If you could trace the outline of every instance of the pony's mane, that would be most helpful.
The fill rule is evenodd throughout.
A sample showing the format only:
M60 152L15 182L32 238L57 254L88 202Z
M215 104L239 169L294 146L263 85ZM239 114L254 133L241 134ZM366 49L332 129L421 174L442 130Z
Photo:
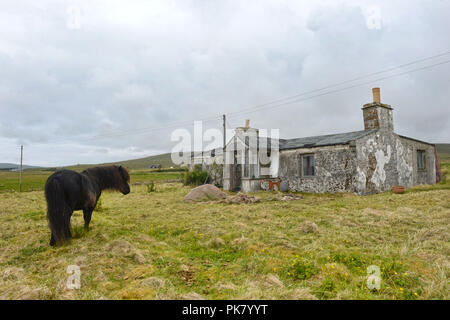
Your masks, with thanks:
M123 184L124 177L127 182L131 180L128 172L126 168L121 166L120 167L113 165L111 166L107 166L95 167L84 170L82 173L86 174L95 179L101 189L116 189Z

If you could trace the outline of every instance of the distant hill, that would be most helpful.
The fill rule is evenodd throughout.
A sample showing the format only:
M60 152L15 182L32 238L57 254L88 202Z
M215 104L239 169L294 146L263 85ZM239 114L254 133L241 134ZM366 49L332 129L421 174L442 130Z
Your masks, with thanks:
M172 163L171 157L171 153L164 153L166 154L156 155L138 159L122 161L111 163L106 163L101 165L109 165L114 164L119 165L123 165L128 168L133 169L139 169L148 168L152 164L161 164L162 168L175 167L179 167ZM450 162L450 144L436 144L437 149L440 161L446 162ZM66 168L79 169L84 169L95 165L78 165L76 166L68 167Z
M436 147L438 152L439 160L442 162L450 162L450 144L436 144Z
M103 165L122 165L130 169L143 169L148 167L153 164L160 164L164 168L175 167L179 167L173 163L171 159L171 153L166 153L164 154L156 155L143 158L100 164L81 164L64 167L67 169L78 170L83 170L90 167L94 166ZM436 144L440 161L443 162L450 162L450 144ZM18 168L18 164L6 163L0 163L0 170L9 170ZM23 165L24 169L45 169L41 167Z
M7 170L18 169L20 165L19 164L7 163L0 163L0 170ZM37 166L24 165L23 164L23 169L33 169L42 168Z
M90 167L98 165L122 165L130 169L143 169L148 167L153 164L160 164L164 168L175 167L179 167L173 163L171 159L171 152L163 154L136 159L100 164L80 164L72 166L65 167L66 169L79 170L83 170Z

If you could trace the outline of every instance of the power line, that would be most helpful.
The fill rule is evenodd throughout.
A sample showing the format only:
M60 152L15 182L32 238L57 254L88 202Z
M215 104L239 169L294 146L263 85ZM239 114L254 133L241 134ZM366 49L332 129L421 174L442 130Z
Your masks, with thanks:
M338 86L349 83L366 78L376 75L388 72L408 66L422 62L440 57L446 55L450 54L450 51L446 51L446 52L436 55L412 61L408 63L380 71L370 73L365 75L359 76L355 78L332 84L316 89L299 93L294 95L282 98L254 106L253 108L258 107L269 105L283 101L293 99L297 97L313 93Z
M376 75L392 71L401 68L415 64L433 59L450 54L450 51L416 60L380 71L374 72L348 80L347 80L329 85L316 89L300 93L288 97L282 98L265 103L257 105L253 107L234 112L224 113L232 117L237 114L245 114L257 111L260 109L265 109L264 106L277 107L295 102L304 101L301 99L299 100L294 98L321 91L359 80ZM352 88L365 85L375 81L379 81L425 69L438 65L450 62L450 60L408 71L407 72L372 80L368 82L343 88L342 90L346 90ZM179 126L180 122L177 124L156 128L145 128L139 129L139 133L135 130L127 131L131 134L146 133L149 131L164 129ZM222 116L213 116L203 119L199 119L198 121L218 120ZM92 140L105 137L110 137L109 133L93 137ZM293 101L287 101L279 105L271 106L275 103L293 99ZM329 94L341 91L341 90L335 90L325 93L325 94ZM196 120L190 120L188 121L184 121L181 123L191 123ZM324 94L306 98L310 99L324 95ZM113 136L122 136L120 132Z
M377 81L385 80L391 78L426 69L439 65L442 65L450 62L449 60L396 74L375 79L365 82L311 96L304 98L300 98L300 97L313 93L336 87L380 74L392 71L401 68L440 57L445 55L450 54L450 50L446 52L436 55L412 61L408 63L393 67L380 71L374 72L361 76L355 78L332 84L316 89L296 94L288 97L282 98L248 108L242 109L238 111L226 113L227 118L235 118L240 115L255 112L266 109L275 108L294 103L299 102L326 95L365 85ZM194 120L185 120L183 121L177 121L164 126L156 127L151 127L136 129L124 130L97 135L90 138L79 140L81 142L86 142L106 138L147 133L153 131L177 127L184 124L191 124ZM206 122L220 120L222 116L223 115L218 115L196 120ZM58 142L71 140L65 139Z
M366 82L357 84L334 90L329 91L319 94L311 96L304 98L299 98L289 101L275 105L261 105L257 107L247 109L242 111L242 110L230 113L228 113L228 118L236 118L236 116L240 116L242 114L246 114L266 109L276 108L297 102L300 102L312 99L317 97L324 96L330 94L335 93L362 86L378 81L380 81L396 77L415 72L431 68L436 66L445 64L450 62L450 59L442 62L430 65L400 73L371 80Z

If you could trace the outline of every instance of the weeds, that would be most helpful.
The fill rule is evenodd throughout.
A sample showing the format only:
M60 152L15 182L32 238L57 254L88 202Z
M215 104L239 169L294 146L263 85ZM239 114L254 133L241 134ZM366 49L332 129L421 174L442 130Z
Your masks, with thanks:
M156 187L154 181L152 181L148 184L147 185L147 192L150 193L154 192L156 191Z

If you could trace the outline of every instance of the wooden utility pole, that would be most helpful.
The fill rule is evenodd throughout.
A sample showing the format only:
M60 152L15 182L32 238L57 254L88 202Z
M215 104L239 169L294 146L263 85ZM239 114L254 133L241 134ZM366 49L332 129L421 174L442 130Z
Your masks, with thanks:
M19 192L23 191L22 190L22 177L23 161L23 145L21 145L21 152L20 165L20 169L19 186Z

